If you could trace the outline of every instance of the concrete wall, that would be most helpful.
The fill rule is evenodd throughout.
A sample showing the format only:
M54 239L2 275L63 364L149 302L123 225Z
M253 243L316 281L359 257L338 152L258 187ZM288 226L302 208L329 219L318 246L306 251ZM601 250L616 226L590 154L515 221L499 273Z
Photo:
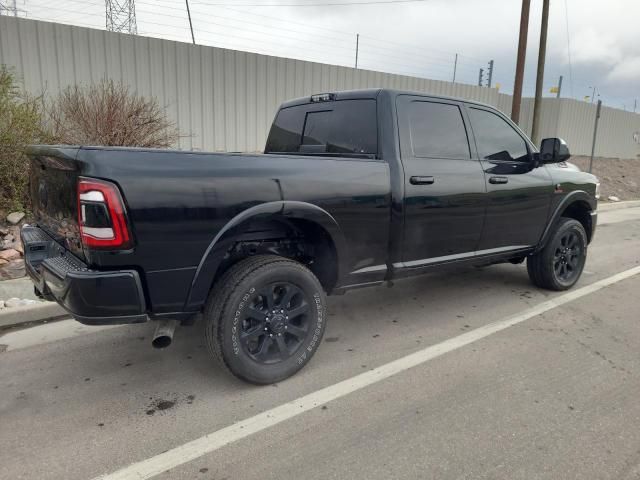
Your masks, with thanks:
M180 140L180 148L221 151L260 151L263 147L268 129L279 104L285 100L320 92L369 87L389 87L473 99L493 105L509 114L512 98L494 89L302 61L111 32L5 16L0 16L0 63L14 67L29 92L53 94L69 85L93 83L105 77L122 81L142 95L153 96L166 108L170 117L187 136ZM593 106L570 100L545 99L541 128L543 136L563 136L576 154L590 153L592 123L589 119ZM640 116L607 108L603 118L598 152L604 156L633 157L640 153L640 146L633 142L633 131L640 131ZM522 108L522 127L530 132L533 102L525 98Z

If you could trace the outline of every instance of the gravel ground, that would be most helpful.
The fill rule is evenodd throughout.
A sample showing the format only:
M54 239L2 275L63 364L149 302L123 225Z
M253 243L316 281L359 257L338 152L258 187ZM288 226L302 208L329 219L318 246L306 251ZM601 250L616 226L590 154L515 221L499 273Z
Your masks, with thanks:
M601 197L604 201L610 196L615 196L622 200L631 200L640 199L640 160L596 157L595 156L593 166L593 172L601 181ZM582 171L588 171L589 163L589 157L581 156L571 157L570 162L578 166Z

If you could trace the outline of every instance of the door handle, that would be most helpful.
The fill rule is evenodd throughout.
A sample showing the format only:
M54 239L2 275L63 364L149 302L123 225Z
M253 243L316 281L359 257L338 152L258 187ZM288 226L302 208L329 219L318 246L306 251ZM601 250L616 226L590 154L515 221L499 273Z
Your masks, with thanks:
M411 176L410 179L410 183L413 185L425 185L432 184L436 181L435 180L433 176Z
M489 178L489 183L494 184L504 184L508 183L508 177L500 176L493 176Z

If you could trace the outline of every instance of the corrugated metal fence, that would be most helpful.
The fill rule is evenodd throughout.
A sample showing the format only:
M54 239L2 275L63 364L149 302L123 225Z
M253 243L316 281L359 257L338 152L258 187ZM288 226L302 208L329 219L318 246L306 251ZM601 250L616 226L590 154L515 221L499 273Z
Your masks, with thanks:
M277 106L288 99L320 92L372 87L389 87L478 100L495 106L509 114L511 106L511 97L488 88L350 68L137 36L5 16L0 16L0 63L13 67L31 93L54 93L72 84L88 84L106 78L121 80L143 95L156 97L181 130L189 135L181 139L179 148L220 151L261 151ZM542 117L542 136L563 136L577 155L590 153L595 109L592 105L568 99L545 99ZM640 152L640 147L633 134L640 131L640 115L605 107L602 116L597 155L634 159ZM521 126L530 132L532 99L523 99Z

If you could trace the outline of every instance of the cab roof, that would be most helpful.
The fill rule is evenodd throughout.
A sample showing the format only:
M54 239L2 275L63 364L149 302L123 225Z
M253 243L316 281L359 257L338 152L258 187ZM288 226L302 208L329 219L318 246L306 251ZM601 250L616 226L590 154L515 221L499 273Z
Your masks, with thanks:
M330 101L343 100L370 99L376 99L383 94L388 96L394 98L400 95L413 95L436 99L453 100L482 106L492 108L496 107L482 102L455 97L431 94L427 92L423 92L383 88L369 88L365 89L360 89L330 92L319 92L309 96L289 100L283 103L280 108L285 108L293 106L315 103L311 98L327 95L331 96Z

